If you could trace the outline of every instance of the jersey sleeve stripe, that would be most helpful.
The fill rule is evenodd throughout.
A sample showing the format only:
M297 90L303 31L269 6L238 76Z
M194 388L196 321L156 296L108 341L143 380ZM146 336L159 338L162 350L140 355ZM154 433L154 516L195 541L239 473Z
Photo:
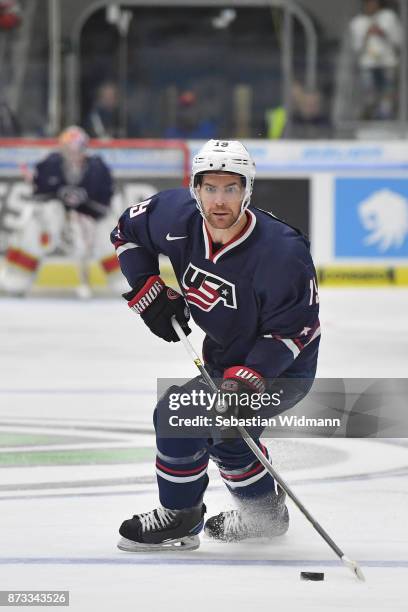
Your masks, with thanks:
M116 252L116 253L118 257L124 252L130 249L139 248L140 245L138 245L134 243L129 242L117 247Z
M279 340L290 350L291 350L295 359L296 359L299 354L300 354L300 350L301 350L293 340L289 339L280 338Z
M321 330L320 325L315 331L310 339L306 344L305 347L308 343L309 344L319 336L320 336L321 332Z
M295 360L302 350L307 346L320 335L321 331L320 325L318 321L312 334L306 342L302 342L299 338L282 338L281 336L274 334L264 334L263 337L266 338L270 338L282 342L293 354Z

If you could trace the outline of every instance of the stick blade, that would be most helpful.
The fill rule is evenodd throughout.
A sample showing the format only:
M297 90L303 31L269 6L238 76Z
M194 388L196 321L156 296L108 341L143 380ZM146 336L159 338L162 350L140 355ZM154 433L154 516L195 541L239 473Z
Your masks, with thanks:
M360 581L365 582L365 577L359 565L354 561L343 555L341 559L345 566L349 568L353 573Z

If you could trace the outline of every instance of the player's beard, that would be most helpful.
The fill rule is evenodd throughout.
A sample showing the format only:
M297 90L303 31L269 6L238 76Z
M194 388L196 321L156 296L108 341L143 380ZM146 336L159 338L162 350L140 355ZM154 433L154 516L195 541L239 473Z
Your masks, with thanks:
M207 222L212 228L217 229L228 229L234 226L238 222L240 215L240 211L236 214L229 210L218 210L220 211L205 212L205 218Z

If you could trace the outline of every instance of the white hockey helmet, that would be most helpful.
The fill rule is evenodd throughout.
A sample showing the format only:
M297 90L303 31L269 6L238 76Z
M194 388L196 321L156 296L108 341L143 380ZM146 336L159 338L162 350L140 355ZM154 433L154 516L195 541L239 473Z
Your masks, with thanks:
M241 215L249 205L256 173L255 164L246 147L239 141L208 140L193 159L190 186L190 191L192 196L196 201L198 209L203 216L203 211L201 203L196 191L199 176L207 172L225 172L237 174L241 176L245 179L245 191L241 206Z

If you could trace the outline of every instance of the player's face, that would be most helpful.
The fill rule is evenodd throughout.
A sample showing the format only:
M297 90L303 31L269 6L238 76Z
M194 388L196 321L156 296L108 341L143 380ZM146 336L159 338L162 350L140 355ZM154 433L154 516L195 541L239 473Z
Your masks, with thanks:
M237 220L240 214L242 201L244 194L244 188L239 175L229 174L214 174L204 174L201 185L197 185L197 192L201 202L205 218L210 225L216 229L227 229L233 225Z

